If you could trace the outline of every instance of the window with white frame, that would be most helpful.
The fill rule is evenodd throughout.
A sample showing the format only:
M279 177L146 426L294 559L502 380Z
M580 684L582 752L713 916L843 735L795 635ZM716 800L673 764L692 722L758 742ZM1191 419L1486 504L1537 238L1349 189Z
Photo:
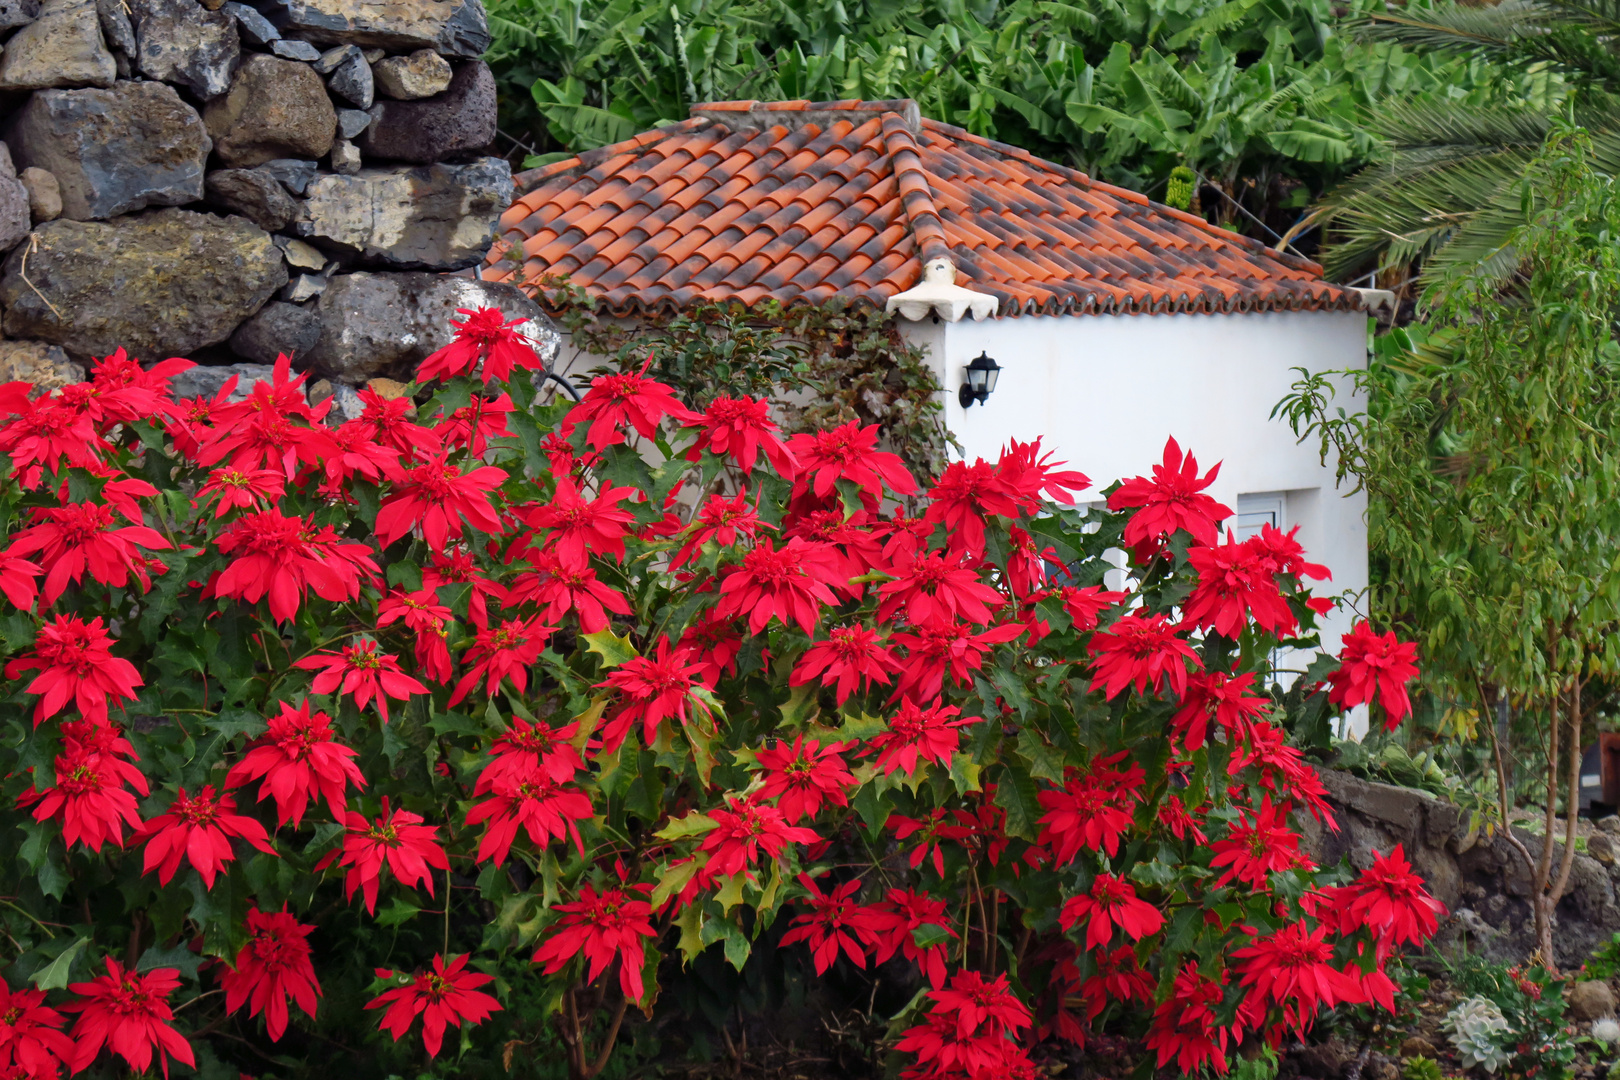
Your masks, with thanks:
M1237 501L1236 513L1229 527L1239 541L1258 535L1266 524L1286 531L1285 520L1285 495L1281 492L1239 494Z

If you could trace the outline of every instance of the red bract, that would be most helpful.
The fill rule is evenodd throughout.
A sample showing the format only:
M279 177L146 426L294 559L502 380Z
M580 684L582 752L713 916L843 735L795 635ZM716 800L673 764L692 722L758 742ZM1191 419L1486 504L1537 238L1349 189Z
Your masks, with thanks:
M143 873L159 872L159 885L167 885L179 868L184 857L202 877L206 889L211 889L215 879L226 863L235 860L230 839L239 838L271 856L276 854L263 827L256 820L237 814L234 799L228 795L216 796L212 785L204 785L194 798L181 786L175 799L164 813L148 820L134 839L146 843Z
M717 494L711 495L695 516L688 530L688 538L670 559L670 570L678 569L697 554L704 544L712 542L721 547L728 547L736 544L740 536L753 539L761 527L770 528L759 520L755 507L750 504L746 490L729 499Z
M863 754L878 753L876 766L886 776L899 769L909 776L914 774L920 760L932 761L948 770L951 766L951 760L960 743L959 728L976 721L976 717L960 717L960 709L955 706L932 705L926 708L920 707L909 699L902 699L899 711L890 721L886 730L872 738Z
M904 1032L896 1048L918 1056L917 1066L901 1074L908 1080L944 1080L958 1077L981 1080L1027 1076L1028 1061L1016 1041L1019 1032L1032 1024L1029 1011L1010 991L1005 974L987 982L979 972L963 968L952 975L948 988L930 991L927 996L935 1003L925 1022Z
M447 584L466 584L471 587L467 600L469 621L481 628L488 628L488 601L494 601L497 606L504 605L507 593L505 587L481 573L465 550L455 549L449 552L433 553L432 564L422 571L423 590L433 592Z
M618 504L635 493L633 488L603 485L597 498L586 502L572 481L559 477L554 495L547 505L524 508L519 514L531 528L552 530L542 545L552 551L564 566L585 568L591 555L624 559L624 537L635 519L630 511L618 508ZM525 544L533 544L535 537L525 538Z
M38 597L37 578L44 573L43 569L32 561L8 556L0 551L0 590L12 604L21 610L27 611L32 609Z
M765 803L756 795L749 798L726 799L726 808L712 810L708 815L718 826L705 835L700 850L710 854L698 878L705 883L747 870L755 864L761 853L773 860L779 857L789 842L814 843L820 838L811 828L789 826L782 811Z
M1199 584L1183 606L1183 621L1194 626L1210 628L1228 638L1236 638L1251 618L1256 625L1278 637L1288 636L1297 629L1297 621L1277 586L1273 569L1274 563L1252 539L1238 544L1229 531L1226 543L1214 547L1196 546L1188 550L1188 560L1199 573Z
M1319 1008L1329 1008L1341 1003L1363 1001L1359 980L1330 965L1334 948L1325 939L1326 927L1310 931L1302 920L1285 926L1266 936L1251 928L1252 944L1232 951L1241 985L1251 988L1241 1010L1251 1025L1258 1027L1269 1006L1280 1007L1285 1023L1302 1035Z
M942 694L944 677L948 671L957 686L971 685L973 672L980 670L992 646L1015 640L1024 634L1025 628L1021 623L1009 623L976 633L970 624L959 623L948 626L923 628L916 633L894 633L890 641L907 649L909 653L901 667L894 695L930 699Z
M1268 712L1273 704L1269 699L1251 696L1256 675L1250 672L1234 676L1219 672L1191 674L1180 707L1171 720L1171 734L1181 736L1181 750L1189 755L1205 745L1211 718L1225 732L1229 741L1243 738L1250 727Z
M39 672L25 690L40 697L34 712L34 726L72 704L87 721L106 723L109 717L108 701L136 700L136 689L144 684L133 664L110 653L114 640L106 631L100 616L87 622L74 615L60 615L39 629L32 653L6 663L5 677L15 679L28 670Z
M447 417L438 417L431 431L442 440L445 447L453 449L468 449L473 456L480 457L487 451L489 440L511 435L508 419L516 407L509 394L503 393L493 399L475 396L473 404L456 409Z
M53 764L57 784L41 793L26 793L18 798L21 805L34 805L33 817L39 821L61 817L64 846L80 843L97 852L106 841L122 847L124 826L138 830L141 824L135 798L126 785L145 797L150 791L146 778L133 762L136 758L132 746L112 727L96 722L63 723L63 749Z
M71 467L91 470L100 464L100 452L106 445L96 434L90 417L81 411L65 407L53 397L28 400L28 383L0 384L0 412L17 414L0 427L0 452L9 456L12 464L11 476L25 489L38 488L46 469L57 474L64 461Z
M622 704L603 728L604 751L611 753L621 745L631 725L638 720L642 723L644 745L651 747L656 740L659 725L666 719L675 718L683 727L709 711L707 705L693 696L693 690L704 689L695 679L699 669L685 649L671 651L668 637L661 637L654 655L633 657L611 672L606 680L595 686L618 691Z
M1193 1074L1207 1065L1219 1075L1227 1070L1226 1046L1239 1036L1231 1027L1220 1025L1214 1011L1221 1004L1223 996L1220 984L1199 972L1195 962L1188 960L1176 975L1170 995L1153 1013L1153 1024L1145 1041L1148 1048L1156 1052L1158 1065L1162 1069L1173 1063L1182 1074Z
M823 502L836 494L838 480L848 481L860 491L863 504L874 510L883 497L885 484L895 495L906 496L916 492L916 482L898 455L877 450L879 428L875 424L863 428L854 420L832 430L797 434L789 440L788 448L800 465L791 494L795 501L808 494Z
M805 818L815 819L824 805L848 806L845 790L857 785L840 754L841 744L823 747L818 739L807 739L800 733L791 744L771 739L755 756L764 773L766 783L760 790L760 798L778 798L777 806L790 824Z
M363 710L374 698L383 723L389 723L388 699L408 700L411 695L430 693L425 685L404 673L393 655L379 653L375 641L363 639L343 647L339 652L321 652L294 662L293 667L317 672L312 682L312 693L325 695L334 693L351 695L357 709Z
M215 520L235 510L273 507L286 489L286 478L280 471L265 469L240 470L229 468L220 468L212 471L198 493L196 504L201 507L215 502Z
M415 406L409 397L386 398L368 388L358 390L358 398L364 404L360 417L345 424L339 430L352 429L364 441L382 445L405 457L432 457L442 450L439 434L408 419Z
M1083 631L1097 629L1100 614L1125 600L1127 596L1126 592L1108 591L1099 585L1082 588L1066 586L1061 589L1060 598L1076 629Z
M935 551L896 569L897 579L878 587L880 602L876 618L888 622L901 612L910 625L921 628L947 628L962 620L984 625L992 621L992 608L1001 606L1005 600L1000 593L980 581L977 570L954 559L948 559Z
M514 369L543 369L544 363L519 329L528 319L506 320L498 308L486 307L476 309L460 308L457 313L466 318L450 322L456 329L452 342L430 354L418 367L416 378L420 382L466 374L482 363L480 374L484 384L508 381Z
M481 679L485 680L485 695L492 697L504 677L520 693L527 688L529 667L535 663L555 627L543 625L539 616L527 619L505 620L497 629L479 629L466 657L469 670L457 684L447 704L454 706L466 697Z
M1177 795L1166 795L1161 802L1157 813L1158 821L1178 840L1189 840L1201 846L1208 844L1207 837L1199 826L1198 822Z
M873 959L875 964L885 963L898 952L916 965L936 990L945 985L947 949L944 941L958 936L952 927L946 903L921 893L892 888L882 902L868 909L868 924L873 935ZM925 947L917 945L915 933L923 927L937 927L948 935L936 944Z
M1202 492L1215 481L1220 468L1219 463L1200 479L1196 459L1189 452L1184 458L1175 438L1167 440L1162 464L1153 466L1152 480L1139 476L1125 481L1108 497L1109 510L1139 509L1126 524L1123 541L1134 548L1139 560L1145 561L1157 553L1165 540L1176 531L1185 531L1201 544L1214 545L1218 539L1218 523L1231 515L1232 510Z
M1298 837L1288 826L1285 808L1272 805L1268 795L1258 811L1244 811L1238 822L1232 825L1226 838L1216 840L1211 846L1211 868L1227 868L1214 885L1218 888L1236 880L1261 891L1269 888L1269 874L1307 864L1298 850Z
M75 1043L59 1030L66 1021L61 1013L45 1004L46 992L32 989L12 990L0 980L0 1076L14 1075L9 1070L20 1070L20 1077L30 1080L55 1080L64 1066L70 1066L75 1053Z
M800 686L819 677L823 687L836 685L836 701L841 707L854 691L863 684L868 690L875 683L887 686L890 682L890 674L901 667L892 653L882 645L882 639L875 631L860 625L832 628L827 639L814 642L800 658L790 679L790 685Z
M722 396L715 399L694 424L703 428L688 455L688 460L697 461L702 451L707 450L721 457L729 456L743 471L752 471L762 449L773 469L785 479L792 479L796 471L796 461L786 445L780 440L777 426L770 418L770 402L746 396L735 398Z
M322 994L311 963L311 948L305 939L316 927L302 924L287 912L265 913L255 907L248 911L246 919L248 942L238 953L233 968L222 972L220 981L226 995L225 1008L228 1013L234 1013L246 1003L250 1016L265 1015L267 1033L272 1041L279 1041L289 1023L289 1003L295 1003L312 1019L316 1016L317 1000Z
M1415 644L1398 642L1393 631L1377 635L1363 619L1343 640L1339 669L1329 674L1331 701L1346 708L1377 700L1384 706L1386 728L1391 731L1412 711L1405 684L1418 676Z
M4 554L19 558L34 556L46 572L41 598L46 606L53 604L69 584L80 584L87 570L94 580L110 587L124 588L132 572L145 586L147 582L146 558L139 548L166 550L172 545L157 531L140 524L117 527L112 507L88 502L62 508L35 511L34 524L18 532Z
M1106 697L1112 699L1132 685L1139 695L1150 685L1157 694L1167 684L1177 696L1185 694L1189 660L1194 670L1201 668L1200 658L1179 634L1180 627L1170 623L1169 616L1161 614L1143 616L1132 614L1119 617L1107 630L1094 633L1089 644L1094 674L1091 690L1103 689Z
M1128 753L1121 752L1094 761L1088 774L1070 770L1062 789L1041 791L1036 798L1047 812L1038 820L1042 827L1039 842L1051 848L1056 862L1060 867L1071 863L1081 849L1104 852L1111 858L1117 855L1121 836L1132 824L1145 776L1140 766L1132 761L1123 771L1115 767L1128 758Z
M502 530L499 518L490 503L490 497L508 476L504 470L491 466L482 466L463 473L459 465L451 465L442 454L408 468L395 478L391 493L381 504L375 526L380 546L385 547L418 528L431 551L443 550L449 537L463 538L468 527L490 534L499 534Z
M687 652L699 669L697 676L698 681L710 686L716 685L725 674L737 674L736 659L742 648L742 637L734 621L719 619L710 608L688 627L680 642L681 647Z
M1097 949L1110 943L1116 926L1130 941L1137 941L1144 937L1158 932L1164 921L1162 914L1152 905L1138 898L1134 886L1113 874L1103 873L1095 877L1089 893L1073 896L1063 905L1058 922L1066 931L1080 921L1086 924L1085 945L1086 949Z
M581 401L567 415L559 432L568 439L578 425L589 424L585 445L600 450L626 441L620 426L629 422L643 438L651 438L656 434L660 421L666 416L683 423L700 423L699 415L687 409L674 397L672 388L644 375L653 358L650 354L640 371L597 376Z
M435 1057L441 1048L446 1026L478 1025L502 1007L494 997L476 989L494 980L493 976L465 971L467 955L457 956L447 967L441 954L433 958L431 972L415 974L411 983L384 992L366 1006L367 1010L388 1006L378 1027L391 1034L396 1042L403 1038L419 1014L423 1020L423 1041L430 1058ZM394 971L378 968L375 974L380 978L396 978Z
M364 790L367 782L356 764L357 751L335 740L330 717L323 712L310 713L307 699L295 709L286 701L280 702L280 715L268 718L268 730L227 773L225 787L236 788L260 778L259 802L274 795L279 824L299 828L311 797L324 798L334 818L341 820L346 812L346 786L352 783L357 790Z
M1154 999L1155 986L1150 976L1140 967L1133 948L1128 945L1122 945L1112 951L1099 949L1091 952L1090 957L1095 973L1080 984L1079 991L1086 1001L1088 1020L1094 1020L1113 1001L1129 1004L1151 1005Z
M447 682L453 674L453 666L445 639L447 625L451 618L452 612L438 600L437 594L426 589L408 593L401 589L397 589L379 602L377 624L379 630L400 621L415 634L414 654L420 673L440 684Z
M1328 792L1315 768L1307 762L1300 750L1287 744L1287 733L1276 723L1263 722L1249 725L1240 740L1236 740L1228 764L1228 773L1235 776L1243 768L1254 766L1260 771L1259 786L1277 796L1286 796L1301 803L1330 828L1336 830L1337 825L1326 802Z
M1025 444L1012 438L1002 453L996 467L1004 490L1031 510L1035 508L1042 496L1065 505L1074 505L1073 494L1091 486L1091 479L1079 471L1063 469L1063 463L1053 463L1051 453L1041 454L1041 436Z
M68 987L79 999L62 1007L62 1011L80 1013L71 1033L76 1048L70 1071L77 1073L90 1066L104 1045L123 1058L137 1074L149 1069L155 1052L166 1078L170 1056L195 1069L195 1059L189 1043L172 1027L173 1013L166 999L179 986L178 969L158 968L139 974L126 969L110 956L105 961L107 975Z
M939 842L948 830L946 810L935 809L925 819L914 819L899 813L889 814L887 825L895 830L896 841L905 840L915 835L920 839L910 856L909 865L914 869L919 868L927 856L932 855L932 864L941 879L946 875L943 848Z
M594 570L587 566L565 565L552 550L530 550L526 556L534 569L520 575L513 581L508 598L510 606L533 603L541 607L540 619L557 622L568 612L575 612L582 632L592 634L607 629L610 623L608 612L627 616L633 613L624 595L600 580Z
M1263 523L1260 533L1247 541L1270 565L1272 572L1290 575L1298 579L1309 578L1320 580L1331 579L1331 574L1327 567L1304 561L1304 549L1295 538L1300 526L1295 526L1286 534L1268 523Z
M368 914L374 914L381 872L385 864L402 884L410 887L425 886L430 897L435 893L430 868L449 870L447 856L437 842L437 828L422 824L423 818L402 808L391 811L389 798L382 799L381 811L375 822L368 821L362 814L352 811L345 814L346 833L342 847L323 857L315 868L317 872L336 862L348 868L345 880L345 897L350 900L357 889L361 890Z
M565 840L571 836L582 858L585 852L576 821L590 819L594 814L589 798L578 789L561 786L547 777L535 776L518 780L500 780L494 783L489 797L469 809L466 820L469 826L485 823L486 827L475 860L481 862L492 860L498 865L504 862L521 827L534 845L542 850L553 839Z
M927 523L945 526L949 549L954 553L965 553L974 558L981 558L985 551L985 518L990 515L1014 519L1035 508L1032 500L1023 499L1006 485L997 468L980 458L970 465L962 461L949 463L928 494L930 501L923 517Z
M817 975L823 974L834 964L841 950L858 968L866 968L866 948L875 945L877 936L871 913L853 900L861 885L860 879L850 880L824 894L808 874L800 874L797 879L806 892L810 913L794 916L791 929L782 937L780 944L786 946L803 941L810 947L813 966Z
M516 782L543 777L560 784L569 781L586 765L570 741L578 735L578 724L570 724L554 730L546 721L529 722L515 717L510 729L495 739L490 748L491 758L479 775L474 790L479 795L492 791L498 782Z
M1372 850L1372 866L1362 872L1355 883L1334 891L1332 902L1341 918L1341 932L1348 933L1365 925L1388 945L1421 945L1436 933L1439 919L1447 914L1447 907L1432 896L1405 856L1402 845L1397 844L1387 857Z
M741 565L730 569L721 581L721 600L714 610L718 618L730 618L747 613L750 634L759 634L774 616L785 626L797 625L807 634L813 634L822 605L839 602L828 586L842 583L838 558L828 545L792 539L777 549L767 537L745 555Z
M92 367L90 383L104 423L109 427L114 424L153 420L173 413L175 408L170 399L170 378L196 366L190 361L178 358L167 359L145 368L119 347Z
M650 891L650 885L614 886L598 892L591 884L583 884L577 901L557 904L551 909L562 914L547 939L538 946L531 960L544 965L543 974L556 975L581 955L589 965L586 982L593 982L615 961L619 962L620 987L626 999L638 1003L645 993L642 971L645 961L645 939L657 936L651 923L652 907L633 893Z
M272 618L278 622L293 619L307 590L328 601L340 602L357 599L362 581L379 573L369 545L342 541L331 527L315 528L311 522L271 510L239 517L217 540L218 551L234 558L228 567L213 578L208 591L219 597L236 597L253 604L268 596Z

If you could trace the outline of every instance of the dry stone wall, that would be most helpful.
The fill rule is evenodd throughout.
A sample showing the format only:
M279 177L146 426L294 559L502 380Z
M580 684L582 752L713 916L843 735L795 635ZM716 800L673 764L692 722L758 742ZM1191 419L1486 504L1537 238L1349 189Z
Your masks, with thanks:
M267 374L279 351L331 383L340 405L355 400L351 389L377 378L408 378L411 366L449 339L448 320L458 307L491 305L532 322L537 345L554 350L555 336L537 307L516 289L472 277L514 192L509 164L490 152L496 117L495 81L480 57L491 40L479 0L0 0L0 377L56 386L82 378L84 364L121 346L145 362L181 355L204 365L187 378L183 392L210 392L235 373L247 384Z

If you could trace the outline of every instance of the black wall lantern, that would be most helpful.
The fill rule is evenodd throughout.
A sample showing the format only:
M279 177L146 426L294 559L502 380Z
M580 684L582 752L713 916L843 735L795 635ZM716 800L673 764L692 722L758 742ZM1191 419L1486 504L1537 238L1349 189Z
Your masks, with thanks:
M976 401L982 405L996 388L999 373L1003 368L983 351L965 368L965 379L959 390L959 402L964 409L968 408Z

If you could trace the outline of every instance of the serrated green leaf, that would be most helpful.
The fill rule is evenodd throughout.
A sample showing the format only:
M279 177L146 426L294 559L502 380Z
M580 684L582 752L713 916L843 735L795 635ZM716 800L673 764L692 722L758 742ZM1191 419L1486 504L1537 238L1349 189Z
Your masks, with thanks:
M743 890L747 877L747 871L740 871L727 878L715 896L715 900L720 903L722 910L728 912L733 908L743 903Z
M1020 732L1016 746L1016 753L1030 764L1030 773L1032 777L1062 784L1064 776L1064 762L1061 754L1049 745L1033 730L1026 728Z
M640 655L631 643L629 636L616 636L609 628L596 633L580 635L586 643L588 651L601 656L605 668L617 667Z
M375 918L375 922L380 926L391 927L399 925L412 918L422 910L419 906L404 899L396 896L391 901Z
M90 943L89 938L79 938L69 945L49 963L32 974L29 979L39 990L65 989L70 983L70 970L78 957Z
M1009 766L1003 769L998 780L994 801L1006 811L1006 830L1008 834L1032 841L1036 840L1039 830L1038 820L1042 813L1037 796L1037 785L1027 772L1015 766Z
M780 706L784 725L791 728L799 728L812 721L818 713L818 688L812 681L793 687L787 701Z
M719 826L713 819L692 810L686 817L672 820L654 834L657 838L671 840L702 835Z
M688 904L681 913L681 917L675 920L675 925L681 928L680 948L682 957L687 963L691 963L703 949L703 904Z
M164 968L170 968L178 970L183 978L189 981L197 981L199 964L210 958L191 951L183 941L166 949L149 948L141 954L136 971L144 972Z
M666 869L660 876L649 900L655 910L660 909L669 897L682 891L700 869L697 861L691 860Z

